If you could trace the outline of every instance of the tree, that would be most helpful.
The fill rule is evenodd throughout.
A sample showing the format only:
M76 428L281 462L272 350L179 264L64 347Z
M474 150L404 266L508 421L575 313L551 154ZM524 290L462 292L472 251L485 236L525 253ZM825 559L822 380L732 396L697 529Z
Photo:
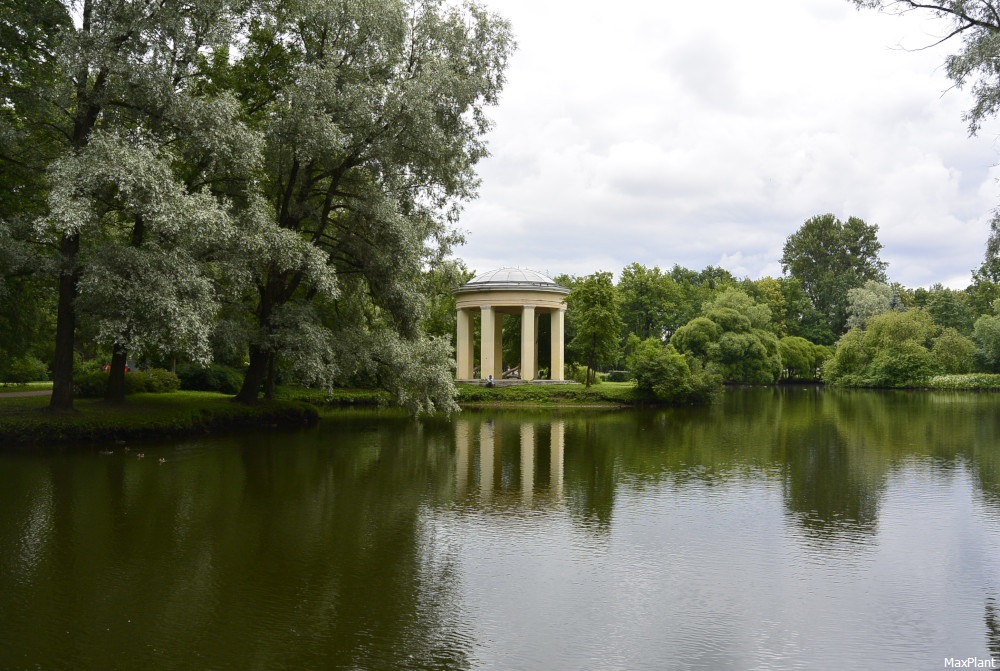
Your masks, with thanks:
M780 378L782 367L777 338L770 328L770 310L766 305L758 304L743 291L732 287L719 293L717 297L703 307L704 315L679 328L669 342L680 352L697 357L707 366L713 367L725 380L747 384L772 384Z
M490 127L485 108L496 104L513 44L507 22L475 5L456 6L435 0L378 3L321 1L294 5L252 21L242 59L233 65L227 79L237 82L246 121L265 137L264 167L257 181L247 185L265 206L253 213L257 234L272 235L291 248L302 241L310 247L288 255L269 245L246 266L253 289L248 371L237 400L250 403L271 390L289 315L319 314L294 307L324 294L336 311L309 327L328 342L320 351L337 350L341 356L313 361L327 385L344 372L375 361L372 345L392 333L412 343L420 340L424 302L419 290L423 268L441 260L459 238L452 229L461 203L474 195L477 182L473 166L486 154L484 137ZM418 365L399 358L398 365Z
M117 153L104 151L115 144L121 151L154 146L158 165L169 167L169 178L162 187L177 187L191 195L177 151L185 145L196 150L195 156L183 156L193 166L224 152L218 138L207 144L198 142L197 128L240 128L232 116L213 125L204 123L205 117L195 99L201 95L206 54L226 52L225 45L234 32L232 7L227 2L123 4L106 0L63 2L43 1L37 4L15 3L12 24L3 23L5 53L2 61L9 64L0 76L3 135L15 134L20 152L0 154L5 166L18 173L43 175L49 192L41 195L45 205L36 212L40 240L55 250L57 309L51 409L64 411L72 407L72 378L79 292L91 251L101 252L104 234L126 239L134 248L156 240L157 231L144 229L150 205L148 191L131 192L127 175L122 183L84 183L101 156L114 162ZM143 277L133 269L118 277L141 283ZM125 342L115 358L124 363ZM67 201L66 193L81 196Z
M785 336L779 340L779 351L784 369L783 374L786 379L793 380L811 381L818 379L818 372L825 362L832 354L831 349L822 345L818 345L798 336Z
M871 318L892 309L893 297L893 288L886 284L869 279L863 286L849 289L847 293L847 328L865 327Z
M886 264L879 259L879 252L882 247L877 238L877 226L868 224L856 217L850 217L847 222L842 222L830 213L811 218L786 240L781 261L783 272L800 281L814 308L826 319L833 334L843 333L846 327L848 290L862 286L868 279L884 283Z
M890 311L871 317L866 328L856 327L847 332L839 341L834 355L824 366L824 379L831 384L866 387L898 387L919 386L932 376L945 371L947 367L960 368L962 364L953 358L962 346L949 331L940 342L941 330L924 309L917 308L905 311Z
M704 403L713 399L721 389L721 377L705 369L694 355L682 355L669 345L664 345L658 338L650 338L640 341L633 335L635 342L627 359L628 370L636 380L637 388L640 393L670 404Z
M567 318L572 321L575 334L569 345L570 352L587 364L586 386L590 387L592 371L596 371L597 367L613 363L618 356L622 325L611 272L598 272L575 281L567 298Z
M679 289L673 278L663 273L658 266L651 269L634 262L623 269L617 287L622 318L626 332L622 335L635 334L642 340L652 337L662 339L677 326L672 323L672 316L679 299Z

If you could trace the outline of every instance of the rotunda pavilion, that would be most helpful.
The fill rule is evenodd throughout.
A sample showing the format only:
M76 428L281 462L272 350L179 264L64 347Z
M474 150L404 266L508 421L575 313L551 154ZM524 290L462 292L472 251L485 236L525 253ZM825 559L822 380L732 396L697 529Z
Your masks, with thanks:
M516 268L500 268L477 276L454 291L457 306L456 377L460 380L474 379L474 317L477 312L480 316L480 378L485 379L490 375L499 380L504 370L502 358L502 328L504 315L521 315L521 358L519 364L520 379L533 381L537 376L538 352L537 334L539 317L543 314L551 314L551 351L550 380L563 380L565 299L570 290L559 285L547 276L534 271Z

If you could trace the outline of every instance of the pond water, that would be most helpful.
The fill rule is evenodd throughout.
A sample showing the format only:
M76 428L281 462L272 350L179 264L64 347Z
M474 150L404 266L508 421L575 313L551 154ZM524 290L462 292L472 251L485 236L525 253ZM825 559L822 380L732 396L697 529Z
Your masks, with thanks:
M393 413L346 412L309 430L216 438L68 453L0 455L0 668L406 669L939 669L950 659L1000 660L1000 394L839 392L797 388L731 391L714 408L631 411L464 412L450 420L415 421Z

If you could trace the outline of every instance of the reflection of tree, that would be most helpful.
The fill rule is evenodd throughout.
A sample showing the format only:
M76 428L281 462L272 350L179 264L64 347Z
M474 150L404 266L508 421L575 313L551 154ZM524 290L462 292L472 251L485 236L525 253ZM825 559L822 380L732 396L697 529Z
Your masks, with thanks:
M144 460L120 453L67 465L59 458L49 477L50 486L35 489L52 492L52 538L30 572L4 570L0 578L0 611L19 613L16 628L3 630L18 637L16 661L0 651L0 666L64 667L69 659L88 668L163 666L199 668L469 668L472 641L455 611L452 560L419 521L422 506L440 495L438 469L451 473L449 434L415 431L412 420L381 417L342 421L293 436L278 434L210 442L201 451L169 453L167 464L157 464L152 447Z
M1000 614L995 597L991 596L986 599L984 619L986 627L987 640L991 656L995 659L1000 659Z

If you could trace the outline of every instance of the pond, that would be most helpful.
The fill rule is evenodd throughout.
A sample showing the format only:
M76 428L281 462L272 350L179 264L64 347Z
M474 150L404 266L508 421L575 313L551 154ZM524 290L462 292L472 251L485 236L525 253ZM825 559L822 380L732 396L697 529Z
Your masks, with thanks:
M1000 394L835 392L806 388L731 391L713 408L660 410L466 411L453 418L418 421L389 412L344 412L313 429L70 452L0 455L0 668L397 669L938 669L953 661L1000 659Z

